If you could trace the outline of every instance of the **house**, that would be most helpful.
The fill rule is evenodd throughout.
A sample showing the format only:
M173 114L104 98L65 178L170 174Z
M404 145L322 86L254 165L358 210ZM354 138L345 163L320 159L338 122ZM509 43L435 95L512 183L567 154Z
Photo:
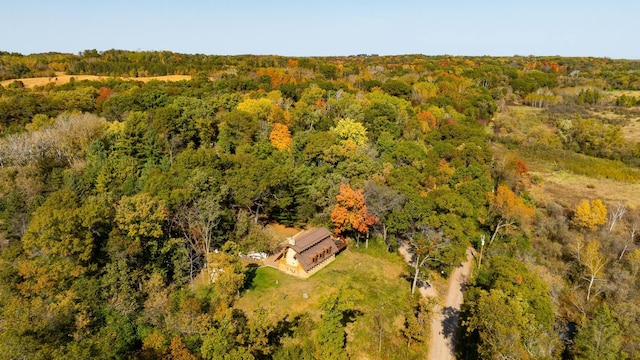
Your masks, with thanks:
M344 246L344 242L334 239L330 231L325 228L318 228L310 230L303 231L289 238L287 243L279 255L275 259L279 269L289 274L303 278L307 278L321 269L334 260L336 255Z

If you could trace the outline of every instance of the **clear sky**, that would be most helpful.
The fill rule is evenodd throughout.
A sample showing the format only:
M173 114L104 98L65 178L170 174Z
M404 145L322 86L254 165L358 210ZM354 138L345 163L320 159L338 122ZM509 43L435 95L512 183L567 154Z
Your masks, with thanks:
M0 50L26 54L52 51L76 53L86 49L167 50L178 52L227 55L246 54L270 54L295 56L347 55L364 53L386 55L409 54L443 55L542 55L587 56L640 59L640 0L538 0L534 1L514 0L507 1L485 0L398 0L392 1L370 0L318 1L296 0L238 0L234 1L196 0L0 0Z

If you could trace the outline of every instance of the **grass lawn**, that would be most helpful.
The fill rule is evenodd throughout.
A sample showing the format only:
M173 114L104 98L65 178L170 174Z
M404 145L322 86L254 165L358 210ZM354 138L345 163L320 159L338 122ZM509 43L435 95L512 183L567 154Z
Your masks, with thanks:
M386 253L383 247L372 242L369 249L351 247L339 254L334 262L307 279L298 279L273 268L261 267L257 269L249 287L237 302L235 306L251 316L252 312L259 308L267 309L272 321L277 321L307 312L316 322L322 314L320 304L331 294L343 287L358 291L362 296L362 300L357 306L358 315L347 326L348 341L347 346L349 353L358 357L407 358L399 355L406 353L406 343L399 333L404 323L404 314L410 310L410 283L405 279L408 275L407 266L399 255ZM382 353L378 353L380 328L382 328ZM412 351L426 354L426 345ZM381 325L375 321L376 316L383 319Z

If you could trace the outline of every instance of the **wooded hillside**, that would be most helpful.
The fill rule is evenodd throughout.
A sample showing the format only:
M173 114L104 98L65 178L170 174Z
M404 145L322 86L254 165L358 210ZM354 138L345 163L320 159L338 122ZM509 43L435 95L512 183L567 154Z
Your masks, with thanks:
M263 359L425 358L432 302L413 293L412 280L439 282L464 260L466 247L474 246L478 254L474 276L467 288L459 332L459 358L640 358L640 245L640 107L640 62L599 58L528 57L376 56L297 58L274 56L212 56L171 53L88 50L77 55L53 53L28 55L0 52L0 89L0 352L8 359L108 358ZM304 282L256 265L242 254L277 251L280 238L268 229L275 223L298 228L325 226L349 241L347 253L309 280L318 291L303 303ZM403 263L396 250L402 242L423 260L417 267ZM55 86L60 74L105 76L105 80L76 80ZM136 81L135 77L189 75L189 81ZM16 78L50 77L52 84L30 87Z

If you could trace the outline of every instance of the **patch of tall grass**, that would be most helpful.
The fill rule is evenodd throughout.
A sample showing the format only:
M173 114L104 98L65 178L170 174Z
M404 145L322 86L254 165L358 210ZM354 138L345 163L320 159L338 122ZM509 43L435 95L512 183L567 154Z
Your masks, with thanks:
M566 150L559 149L543 150L539 150L531 152L527 151L527 156L555 164L554 165L554 170L564 170L569 171L575 174L596 178L610 179L623 182L634 183L640 182L640 172L639 170L620 161L598 158L585 155Z

